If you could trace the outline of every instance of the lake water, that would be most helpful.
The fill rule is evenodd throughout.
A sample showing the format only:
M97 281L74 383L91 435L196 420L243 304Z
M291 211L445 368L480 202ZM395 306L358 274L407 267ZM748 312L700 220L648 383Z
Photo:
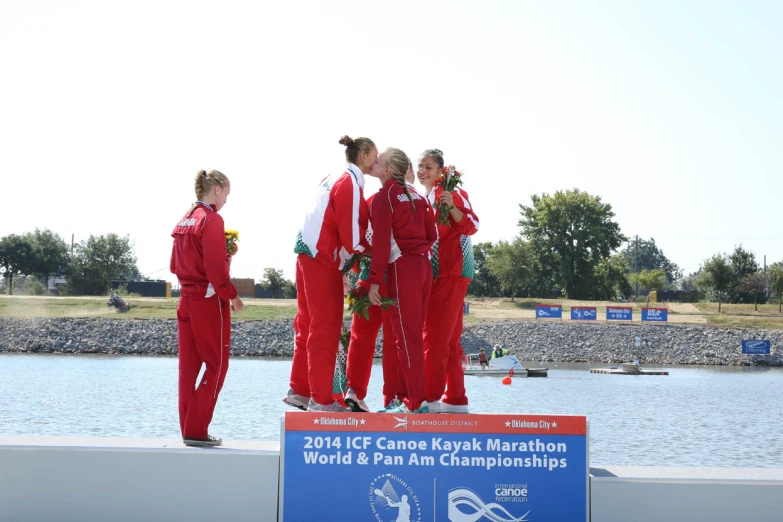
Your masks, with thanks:
M465 379L473 413L538 413L587 415L590 423L591 461L593 465L626 465L783 467L783 369L668 366L671 375L638 377L590 374L588 368L607 366L599 364L549 364L549 378L515 378L510 386L501 385L500 377L469 376ZM153 437L178 437L177 396L177 358L162 357L0 354L0 434ZM287 389L291 360L231 359L227 380L220 397L210 432L225 439L279 440L280 415L287 409L280 400ZM378 364L373 369L368 402L372 408L381 408L381 372Z

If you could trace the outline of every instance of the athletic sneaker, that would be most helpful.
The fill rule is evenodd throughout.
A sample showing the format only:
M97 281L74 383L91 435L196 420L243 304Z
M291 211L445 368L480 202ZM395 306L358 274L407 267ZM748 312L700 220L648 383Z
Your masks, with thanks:
M363 399L359 399L353 389L349 388L344 397L344 401L353 412L369 412L369 408Z
M396 408L387 410L386 413L398 414L417 413L430 413L428 403L424 400L418 409L411 411L403 402Z
M208 435L206 439L200 439L187 437L183 437L183 443L188 446L201 447L211 447L220 446L222 443L222 439L213 437Z
M292 406L299 409L303 411L307 411L310 398L295 393L290 387L286 396L282 399L285 404Z
M469 413L468 405L456 405L450 404L442 400L439 401L440 405L440 413L461 414L465 414Z
M440 401L431 401L433 402L428 402L429 413L436 414L438 414L443 413L442 402Z
M347 413L352 411L348 408L345 408L335 401L331 404L327 405L322 405L316 402L311 398L309 401L307 409L308 412L315 412L338 413Z
M384 413L389 411L390 410L398 408L403 404L403 403L396 398L391 401L387 407L381 410L378 410L379 413Z

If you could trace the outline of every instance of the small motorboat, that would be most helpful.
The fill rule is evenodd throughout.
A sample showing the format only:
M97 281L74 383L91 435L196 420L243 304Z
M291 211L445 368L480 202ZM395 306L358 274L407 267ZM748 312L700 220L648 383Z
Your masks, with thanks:
M492 375L497 376L510 374L515 377L547 377L548 368L524 368L515 356L510 354L502 357L492 358L488 359L488 365L482 365L479 361L479 354L469 354L466 358L463 368L465 375Z

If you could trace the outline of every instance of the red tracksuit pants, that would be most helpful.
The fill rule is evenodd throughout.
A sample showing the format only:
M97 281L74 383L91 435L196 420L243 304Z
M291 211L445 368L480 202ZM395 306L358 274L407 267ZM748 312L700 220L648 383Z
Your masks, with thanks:
M365 319L363 315L353 314L351 329L351 337L347 360L347 387L352 388L359 400L366 398L379 329L383 326L383 384L384 406L397 396L401 401L406 395L405 383L398 364L394 335L388 310L384 311L378 306L369 307L369 319ZM380 285L379 291L382 297L388 297L386 283ZM359 280L358 287L369 289L369 282Z
M231 322L230 311L230 303L215 295L209 298L190 295L181 295L177 311L179 374L178 384L180 425L183 437L203 439L208 436L208 428L213 416L214 409L229 366ZM196 382L203 363L206 368L198 387Z
M424 344L426 364L427 402L440 400L453 405L467 405L468 401L464 385L463 360L463 353L460 341L463 324L463 312L464 300L470 280L462 277L437 277L432 286L424 330Z
M296 394L311 397L317 404L326 405L334 402L332 392L336 358L342 324L343 308L343 280L341 271L327 266L305 254L298 254L296 268L297 314L294 322L295 336L295 346L290 381L290 386Z
M424 346L423 341L424 315L427 308L432 282L432 270L430 262L426 256L408 254L404 254L387 268L387 289L389 297L397 299L397 305L388 308L392 329L394 333L398 365L404 379L407 395L403 401L410 410L418 409L426 398ZM390 364L390 373L398 373L392 369Z

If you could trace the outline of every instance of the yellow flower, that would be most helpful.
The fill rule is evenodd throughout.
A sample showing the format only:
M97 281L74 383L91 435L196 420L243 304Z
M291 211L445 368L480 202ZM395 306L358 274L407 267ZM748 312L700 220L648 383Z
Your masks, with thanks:
M236 230L225 230L225 236L227 240L237 241L238 243L239 239L239 232Z

